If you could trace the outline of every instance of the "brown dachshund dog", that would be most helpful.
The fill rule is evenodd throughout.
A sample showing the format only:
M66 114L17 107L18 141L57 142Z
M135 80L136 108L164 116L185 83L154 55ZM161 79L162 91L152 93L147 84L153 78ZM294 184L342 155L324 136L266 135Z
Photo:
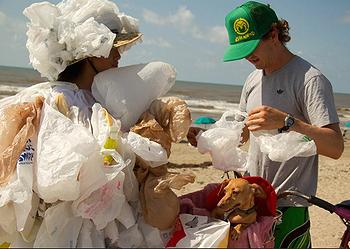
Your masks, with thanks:
M216 218L230 221L232 227L230 231L230 235L232 239L238 239L242 231L250 225L256 221L257 213L256 214L254 199L255 197L266 198L266 194L262 188L262 187L255 183L251 184L246 180L242 178L236 178L234 179L227 179L222 182L221 188L218 194L219 196L224 195L218 203L216 208L211 212L211 216Z

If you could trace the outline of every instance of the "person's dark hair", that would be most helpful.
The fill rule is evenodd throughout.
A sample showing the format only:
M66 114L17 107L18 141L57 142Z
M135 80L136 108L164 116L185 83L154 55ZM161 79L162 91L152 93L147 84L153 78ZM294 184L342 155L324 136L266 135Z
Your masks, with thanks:
M272 24L272 26L269 32L266 33L263 37L263 39L265 39L269 38L271 34L271 31L274 27L278 32L278 37L279 41L283 43L284 45L291 40L291 38L289 34L289 29L290 29L289 25L287 21L283 19L281 19L277 22Z
M81 73L86 62L86 59L79 61L70 65L65 68L65 70L58 75L58 81L64 81L68 82L75 83L76 79L80 73Z

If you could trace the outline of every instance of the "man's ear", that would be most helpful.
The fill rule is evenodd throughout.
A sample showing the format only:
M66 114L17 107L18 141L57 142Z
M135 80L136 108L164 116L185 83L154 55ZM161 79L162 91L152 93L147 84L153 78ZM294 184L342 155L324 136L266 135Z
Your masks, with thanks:
M252 191L254 192L254 196L257 197L261 198L266 199L267 197L265 192L261 186L255 183L251 184Z

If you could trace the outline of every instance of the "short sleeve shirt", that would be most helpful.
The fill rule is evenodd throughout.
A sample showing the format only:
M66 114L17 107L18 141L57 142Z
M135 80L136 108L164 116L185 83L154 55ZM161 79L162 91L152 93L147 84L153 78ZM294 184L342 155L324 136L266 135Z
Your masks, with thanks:
M332 87L329 81L319 70L303 59L295 55L285 66L269 75L264 75L262 70L256 70L250 74L246 81L242 91L239 110L249 112L260 105L270 106L291 114L295 117L307 123L320 127L339 122L335 106ZM276 162L272 161L264 154L260 150L256 142L256 137L252 131L250 135L249 162L249 171L251 175L258 175L268 180L274 187L277 193L286 190L297 190L308 195L316 195L318 171L318 156L304 157L295 157L285 162ZM295 200L294 203L281 200L278 206L307 206L305 202ZM267 131L273 134L277 134L277 130Z

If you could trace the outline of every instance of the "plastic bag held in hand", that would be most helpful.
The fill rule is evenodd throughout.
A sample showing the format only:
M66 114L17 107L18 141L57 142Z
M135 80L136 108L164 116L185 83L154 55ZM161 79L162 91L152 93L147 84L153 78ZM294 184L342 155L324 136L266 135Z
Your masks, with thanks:
M261 152L268 154L268 156L272 161L283 162L288 160L294 157L307 157L315 155L317 152L317 150L315 142L304 135L293 131L289 131L291 132L276 134L278 135L270 135L264 134L257 137Z
M204 132L199 134L197 137L198 145L197 143L198 152L203 153L209 152L211 154L213 165L216 168L226 171L236 170L237 171L245 171L246 169L247 153L239 148L240 143L241 139L241 134L244 127L244 122L245 114L238 111L229 111L224 113L220 119L214 124L213 124L211 128ZM232 121L226 119L229 117L233 117L236 119Z
M34 102L12 105L7 106L0 110L0 184L7 183L14 172L15 172L17 161L25 146L28 139L32 137L36 132L40 121L40 114L43 103L43 97L37 97Z

